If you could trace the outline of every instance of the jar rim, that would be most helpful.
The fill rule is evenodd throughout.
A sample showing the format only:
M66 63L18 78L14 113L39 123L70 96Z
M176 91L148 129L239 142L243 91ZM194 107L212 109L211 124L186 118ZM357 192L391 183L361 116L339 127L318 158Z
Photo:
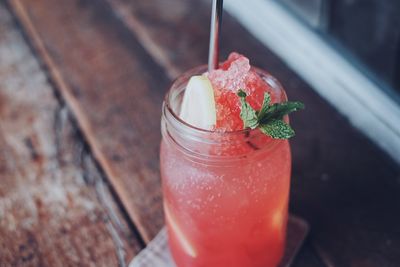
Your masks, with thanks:
M173 119L180 125L181 125L185 128L189 129L194 132L201 134L214 135L214 136L227 135L231 136L240 135L247 135L251 133L256 131L256 129L250 129L248 128L240 130L228 131L220 131L210 130L199 128L188 123L181 119L171 106L171 94L174 88L178 86L180 82L184 82L185 78L190 77L194 75L198 75L207 71L207 65L201 65L187 71L176 78L168 90L164 98L163 113L167 110L171 114ZM256 73L261 75L270 79L271 84L269 84L272 89L279 91L280 97L279 102L287 101L287 97L285 92L282 86L277 79L267 72L259 68L251 66L251 68L256 71Z
M217 164L222 160L224 162L231 160L235 161L244 157L250 157L250 151L253 156L261 155L258 152L264 151L263 155L268 151L272 151L282 140L272 138L265 135L258 129L246 129L234 131L215 131L198 128L189 124L181 119L178 114L183 94L190 77L202 74L207 72L207 65L202 65L188 71L179 76L172 84L165 97L162 109L162 134L166 141L171 141L177 145L179 149L190 157L195 157L197 162L201 157L208 162L213 161ZM286 93L278 81L269 73L258 68L252 67L255 72L261 76L276 93L275 96L277 102L287 101ZM225 150L227 144L231 147L241 148L238 150Z

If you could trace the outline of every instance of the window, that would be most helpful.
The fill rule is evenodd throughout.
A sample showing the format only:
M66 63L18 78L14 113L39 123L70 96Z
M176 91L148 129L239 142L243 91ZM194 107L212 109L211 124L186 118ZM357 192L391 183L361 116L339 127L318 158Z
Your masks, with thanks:
M400 1L396 0L279 0L288 7L303 20L307 24L319 32L338 45L338 49L343 49L343 53L348 53L353 56L356 64L360 64L360 68L365 68L373 76L395 90L400 94Z
M309 84L316 91L348 119L355 126L400 162L400 1L396 0L255 0L249 1L231 0L225 2L227 11L237 18L247 29Z

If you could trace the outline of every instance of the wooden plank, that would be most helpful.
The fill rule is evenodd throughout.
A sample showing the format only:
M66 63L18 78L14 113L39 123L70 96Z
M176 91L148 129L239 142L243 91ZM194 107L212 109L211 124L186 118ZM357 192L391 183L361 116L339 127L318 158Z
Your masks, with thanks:
M148 52L160 66L162 66L171 79L175 78L184 71L197 66L201 64L205 64L208 57L209 19L209 6L205 5L205 1L194 1L178 0L168 1L168 4L163 1L109 0L106 1L125 25L129 29L134 33ZM222 31L224 43L224 48L226 42L236 43L234 36L227 31L224 24ZM226 56L226 49L224 49L221 56Z
M39 63L24 40L8 10L0 2L0 266L126 266L126 262L139 250L140 246L125 220L80 136L73 125L66 107L58 102L44 72L40 68Z
M109 178L115 190L125 205L127 211L146 242L152 239L163 225L160 184L158 164L158 153L160 138L160 110L163 95L168 83L163 72L152 61L134 39L126 35L117 20L110 14L110 10L100 4L92 6L90 1L81 1L77 0L57 2L49 0L31 1L9 1L47 66L54 80L75 116L96 158Z
M148 241L158 228L152 225L158 226L162 224L159 222L160 214L159 216L160 207L150 209L145 202L138 216L146 216L143 218L140 217L135 219L138 209L131 204L141 200L143 195L135 197L136 191L134 187L129 187L124 180L131 178L129 174L137 171L136 167L132 168L131 166L118 164L122 156L114 156L104 149L104 138L98 135L93 135L91 128L96 129L104 136L111 135L115 137L115 142L109 145L110 150L114 147L119 148L114 150L121 151L121 140L129 140L129 144L135 143L132 138L126 135L117 135L123 125L129 124L129 118L126 116L131 116L133 112L124 112L129 109L126 102L121 103L119 102L109 103L103 100L101 106L106 105L106 109L112 109L114 104L114 108L120 109L119 115L120 117L118 121L112 121L108 118L101 118L104 114L104 110L100 109L98 105L94 104L92 97L93 93L96 89L92 86L82 85L85 87L81 87L81 80L78 86L72 86L66 83L71 81L67 78L70 77L77 79L84 79L84 74L72 70L81 62L79 56L73 62L69 62L65 54L68 49L67 43L61 47L59 32L57 32L57 26L49 32L47 27L42 24L51 24L58 23L55 25L65 24L65 22L58 22L57 18L47 19L40 24L41 28L36 24L32 24L33 18L39 19L42 16L50 16L47 14L43 14L43 9L39 12L34 9L26 9L22 6L20 2L11 2L16 12L25 28L34 41L35 46L50 69L50 72L61 90L63 95L72 109L75 113L79 122L83 127L85 133L93 146L95 151L100 143L100 148L97 152L98 159L104 158L100 162L104 165L107 173L116 186L117 191L122 195L122 200L127 207L134 221L140 224L145 224L140 231ZM106 64L106 60L110 60L109 65L114 61L119 64L124 57L132 60L123 67L128 68L128 72L134 72L139 68L135 63L137 59L137 54L124 47L118 42L112 42L112 39L103 40L105 46L114 47L117 51L110 51L110 48L105 48L103 53L97 44L93 46L93 50L97 50L92 57L98 57L102 58L102 64ZM70 40L83 39L87 41L89 37L94 43L97 39L92 36L88 37L82 36L78 29L81 27L87 32L91 29L98 35L104 34L109 35L109 29L105 29L99 30L99 27L92 22L89 26L85 24L86 27L82 27L82 22L76 22L76 18L82 17L82 10L75 10L71 11L64 6L62 9L69 14L74 13L78 13L74 20L77 24L73 30L67 29ZM157 196L156 200L160 202L159 193L159 186L158 182L142 180L143 185L139 186L138 191L143 189L145 193L152 192L153 195ZM131 98L134 99L137 95L134 90L129 90L125 84L122 89L117 87L112 90L119 90L114 92L115 96L121 95L125 95L127 99ZM151 101L155 101L153 109L159 111L160 100L163 94L163 90L160 90L157 97L150 99ZM92 42L88 42L84 47L83 42L78 45L74 44L68 44L75 50L79 49L85 52L91 49L86 46ZM107 76L105 71L101 70L98 64L92 64L97 69L85 77L88 78L92 77L94 72L99 72L98 76ZM178 67L172 67L169 65L166 71L171 78L178 73ZM309 257L305 259L300 256L301 262L309 263L308 267L321 265L311 265L310 263L318 262L315 258ZM160 88L166 88L170 81L163 77L157 86L156 90ZM136 85L142 81L139 77L135 77L125 82ZM93 118L90 113L96 114L104 121L93 122ZM116 176L112 171L107 171L108 168L118 169L120 176ZM133 150L129 151L122 151L129 156L127 160L132 160L132 156ZM147 149L158 150L153 141ZM158 127L153 124L151 130L158 133ZM110 69L114 68L113 72L117 72L122 70L115 67L107 67ZM155 156L144 154L150 160L154 160ZM132 149L138 150L142 148L135 144ZM135 43L132 48L142 51ZM144 97L148 99L148 92L142 93ZM136 123L141 123L140 118L136 118ZM52 6L53 12L58 10L56 7ZM143 65L143 71L150 68ZM102 127L106 124L112 125L112 127ZM149 90L146 85L142 85L144 89ZM57 60L63 60L57 64L54 62ZM101 98L107 100L107 94ZM129 31L128 33L123 33L126 39L126 34L130 35ZM109 129L117 129L111 133ZM123 183L121 187L117 187L119 183ZM123 198L125 191L128 196ZM198 64L193 60L192 65ZM154 111L146 109L149 113ZM29 10L29 15L24 12ZM68 77L64 74L67 70ZM155 73L152 69L149 73ZM154 90L154 84L150 89ZM310 252L303 255L308 255L312 253ZM45 46L52 47L51 50ZM205 32L205 28L200 32ZM69 76L72 72L74 76ZM155 67L150 65L151 69ZM144 131L139 128L138 131ZM39 2L34 5L38 6ZM161 57L163 52L160 51ZM111 21L112 25L115 22ZM96 62L94 58L92 61ZM37 13L31 14L36 11ZM43 37L39 34L42 33Z
M292 122L298 133L296 138L292 141L293 155L293 174L291 202L291 210L305 217L311 222L311 242L327 266L397 266L400 262L400 237L396 226L400 224L400 217L392 211L400 209L400 188L398 180L400 176L400 167L367 139L351 127L347 120L325 102L278 58L265 48L228 15L225 15L222 33L222 55L226 56L230 51L235 50L247 54L255 65L268 70L281 81L292 99L299 99L306 103L307 111L293 115ZM191 2L182 0L158 1L121 0L106 0L125 24L142 42L157 62L165 67L174 66L180 72L196 64L204 64L206 60L208 29L208 1L199 1ZM310 266L311 261L301 261L302 266ZM166 56L160 57L160 50ZM146 45L152 41L152 46ZM319 266L316 259L315 266Z
M144 52L131 38L138 38L146 50L171 78L186 69L205 62L207 55L208 23L208 6L200 1L171 0L167 1L106 0L126 28L122 27L107 15L107 8L101 7L97 1L86 7L72 7L74 2L52 4L48 1L41 0L34 3L14 0L10 3L22 3L27 15L19 15L25 27L33 26L36 30L36 44L42 43L42 55L50 57L54 65L47 63L51 71L58 70L69 83L63 91L76 93L67 99L70 106L77 105L73 109L77 118L91 126L91 131L84 131L93 146L98 149L97 155L106 158L101 164L119 171L120 176L112 175L111 180L126 180L130 169L114 162L105 147L107 137L113 136L114 151L130 136L121 134L135 111L131 104L120 100L121 95L132 100L140 94L142 101L151 102L152 110L146 109L152 116L158 113L161 96L168 83ZM400 237L395 234L400 219L393 211L400 207L398 179L400 170L388 157L351 127L348 122L316 94L297 76L230 17L226 15L222 35L222 53L224 57L232 50L237 50L249 56L254 64L268 70L284 84L291 98L304 101L307 106L307 111L293 116L293 124L299 135L292 141L293 153L293 176L291 202L291 209L309 220L312 227L310 243L317 248L325 263L330 266L397 266ZM141 77L119 79L115 84L126 82L130 84L152 82L137 93L114 86L115 107L122 111L117 118L108 116L107 112L113 104L104 100L110 93L97 90L95 80L83 82L80 72L86 72L78 59L71 60L70 47L97 55L104 61L125 62L125 69L143 71ZM153 212L153 206L135 204L130 213L137 216L135 221L145 223L141 216L157 220L159 212ZM159 202L159 195L153 189L158 186L158 180L149 174L139 188L147 192L153 192ZM155 163L156 152L150 155L149 151L157 150L153 143L146 147L135 144L135 148L142 149L142 156ZM92 39L106 43L108 53L99 52L99 44L90 45ZM317 260L303 260L295 266L319 266ZM64 33L60 31L60 24L67 27L69 45L63 44ZM154 226L142 224L141 233L154 233ZM92 35L86 37L71 26L76 24ZM96 67L95 73L107 81L106 72ZM142 118L135 117L135 128L148 121ZM151 124L145 133L158 131L158 125ZM109 32L119 32L118 38L101 39L99 35L116 37ZM124 150L132 161L137 159L132 151ZM93 97L104 109L99 108L87 99ZM128 206L134 201L125 196L122 200ZM116 65L111 74L116 75L122 70ZM150 79L148 72L161 80ZM157 100L150 100L149 94L154 94ZM136 68L138 58L143 66ZM120 191L133 189L120 187ZM146 165L141 161L139 169ZM83 24L82 17L89 21ZM128 40L128 46L121 45ZM311 258L315 253L307 253ZM128 63L123 57L129 58Z

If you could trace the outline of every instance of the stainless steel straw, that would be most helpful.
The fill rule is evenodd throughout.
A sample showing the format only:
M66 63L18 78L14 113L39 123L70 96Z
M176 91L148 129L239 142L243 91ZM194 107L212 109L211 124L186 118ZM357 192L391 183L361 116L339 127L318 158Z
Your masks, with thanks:
M209 71L213 70L218 68L219 60L219 39L221 26L222 22L223 6L223 0L213 0L212 5L211 28L210 33L209 56L208 63L208 67Z

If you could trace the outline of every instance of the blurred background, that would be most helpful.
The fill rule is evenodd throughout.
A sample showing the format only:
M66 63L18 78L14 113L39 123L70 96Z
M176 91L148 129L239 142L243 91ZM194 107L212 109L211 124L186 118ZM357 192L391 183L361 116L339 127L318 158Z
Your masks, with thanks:
M390 87L400 93L400 65L399 61L400 53L400 17L398 13L400 9L400 2L392 0L384 0L380 1L368 0L280 0L292 13L323 37L337 49L362 69L383 85Z
M2 0L0 4L0 266L126 266L154 237L164 225L159 167L160 120L163 98L170 85L182 73L207 61L211 0ZM304 101L307 109L291 116L291 123L296 130L296 137L291 140L293 163L290 203L290 212L309 221L311 231L292 266L297 267L400 267L400 100L400 1L394 0L225 0L225 11L221 36L221 61L233 51L246 55L254 65L268 71L282 83L290 99Z

